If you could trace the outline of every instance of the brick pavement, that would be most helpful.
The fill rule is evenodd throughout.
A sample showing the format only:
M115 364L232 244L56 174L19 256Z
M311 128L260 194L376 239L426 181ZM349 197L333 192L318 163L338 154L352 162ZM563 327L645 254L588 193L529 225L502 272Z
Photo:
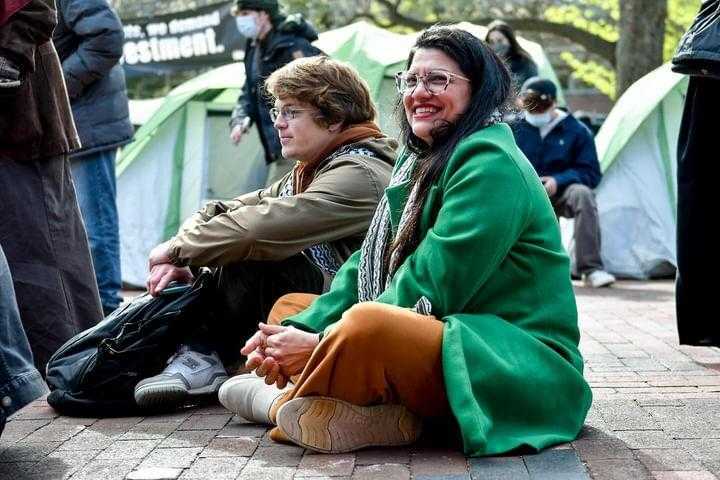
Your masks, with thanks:
M594 391L594 403L580 437L570 444L558 446L541 454L469 460L437 438L425 438L421 444L408 448L362 451L355 454L317 455L296 447L273 444L267 437L265 428L232 417L219 406L205 406L163 416L104 419L58 417L43 400L34 403L12 418L0 440L0 480L48 479L99 480L156 478L179 479L376 479L526 479L541 480L609 479L720 480L720 349L677 346L672 282L622 282L612 289L593 291L576 286L582 332L581 346L586 360L586 375Z

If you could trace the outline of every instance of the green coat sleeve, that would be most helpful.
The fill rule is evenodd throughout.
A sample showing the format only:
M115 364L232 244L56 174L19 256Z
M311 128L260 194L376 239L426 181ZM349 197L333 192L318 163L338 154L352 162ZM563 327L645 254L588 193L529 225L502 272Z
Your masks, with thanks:
M503 145L481 138L476 134L460 144L451 158L435 188L439 188L440 206L434 219L421 218L421 228L427 228L419 245L397 270L390 285L376 301L406 307L413 307L423 295L432 303L432 314L439 318L464 311L469 301L493 274L516 242L528 220L530 208L527 195L517 191L528 187L517 164Z
M357 289L358 266L360 255L359 249L345 262L336 275L329 291L316 299L311 306L304 311L283 321L281 325L294 326L300 329L316 333L322 331L339 320L345 311L358 302Z

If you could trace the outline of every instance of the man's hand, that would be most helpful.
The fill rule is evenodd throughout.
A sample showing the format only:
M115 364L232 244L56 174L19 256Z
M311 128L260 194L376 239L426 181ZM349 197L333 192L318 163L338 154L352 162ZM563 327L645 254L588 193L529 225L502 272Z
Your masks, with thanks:
M231 129L230 138L234 145L238 145L242 140L243 136L245 132L241 125L237 125Z
M234 145L238 145L242 140L245 134L248 130L250 126L250 117L245 117L242 123L233 127L230 134L230 139Z
M540 179L549 197L553 197L557 193L558 187L557 182L554 177L550 176L544 176L539 178Z
M182 283L190 283L193 279L193 275L188 267L178 267L169 263L161 263L153 266L147 281L147 288L150 295L157 296L171 281L178 281Z
M150 253L149 258L149 269L151 270L155 265L172 263L169 254L169 242L163 242L155 247Z

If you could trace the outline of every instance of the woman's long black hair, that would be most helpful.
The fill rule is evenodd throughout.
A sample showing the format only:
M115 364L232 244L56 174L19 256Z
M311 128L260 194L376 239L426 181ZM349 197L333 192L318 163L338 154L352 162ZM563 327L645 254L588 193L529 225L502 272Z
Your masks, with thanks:
M432 145L427 144L414 134L405 113L401 97L396 111L400 125L401 136L410 150L419 157L412 179L412 185L419 185L415 204L404 227L387 253L386 260L397 250L398 256L398 266L419 244L419 221L424 203L431 186L439 177L457 146L464 138L485 127L492 118L507 111L511 104L512 88L511 76L504 62L481 40L465 30L444 26L434 26L424 31L418 38L408 57L406 68L409 68L418 49L433 49L441 51L457 63L463 75L471 81L471 96L466 110L453 122L438 123L431 133L433 140Z

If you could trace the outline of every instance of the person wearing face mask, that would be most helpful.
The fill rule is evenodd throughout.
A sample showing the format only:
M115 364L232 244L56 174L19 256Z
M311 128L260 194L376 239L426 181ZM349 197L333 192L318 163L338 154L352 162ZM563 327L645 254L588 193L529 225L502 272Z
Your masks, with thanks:
M615 280L614 276L605 271L600 254L601 242L599 220L593 189L600 183L601 175L594 139L589 129L569 113L556 107L557 88L551 80L539 77L532 77L523 84L520 94L520 105L524 110L524 117L514 124L515 141L538 173L557 215L574 219L575 259L576 272L583 280L586 286L597 288L611 285Z
M495 20L489 25L485 41L497 55L501 57L506 63L511 72L515 86L519 88L529 78L538 75L538 68L528 52L520 46L513 30L508 24L499 20Z
M252 125L256 124L269 169L266 186L270 185L285 175L294 166L294 161L282 157L281 146L270 116L271 105L262 87L264 80L277 70L297 58L319 55L323 52L309 43L318 38L316 29L299 14L285 16L280 13L277 0L237 0L233 12L239 32L247 38L244 61L246 76L246 80L229 123L231 141L236 145L240 143Z

